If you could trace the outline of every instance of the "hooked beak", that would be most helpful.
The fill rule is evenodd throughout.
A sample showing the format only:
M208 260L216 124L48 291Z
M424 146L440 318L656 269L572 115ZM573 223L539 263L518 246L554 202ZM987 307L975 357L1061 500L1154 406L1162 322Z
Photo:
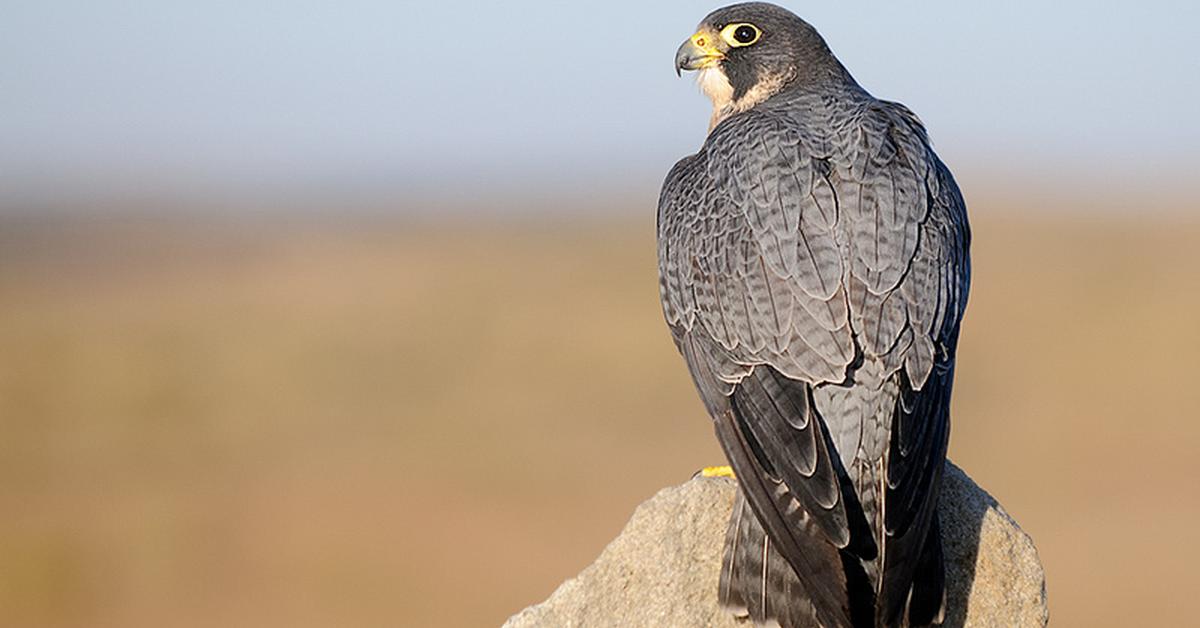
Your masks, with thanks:
M685 70L689 71L701 69L712 66L724 58L724 53L715 46L719 38L703 31L695 34L683 43L678 49L675 59L675 68L678 76Z

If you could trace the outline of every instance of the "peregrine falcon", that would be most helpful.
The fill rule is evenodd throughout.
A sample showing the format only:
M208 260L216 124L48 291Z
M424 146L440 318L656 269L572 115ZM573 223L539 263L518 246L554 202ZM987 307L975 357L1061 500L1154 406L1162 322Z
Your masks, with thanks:
M723 606L758 623L791 626L918 626L939 622L944 612L944 566L936 505L948 440L950 399L959 326L968 296L970 235L963 198L950 172L937 156L918 117L903 105L875 98L854 80L813 27L785 9L762 2L722 7L705 18L676 54L676 70L696 70L701 88L714 103L709 132L700 150L676 163L663 184L657 217L660 294L665 318L704 403L740 488L726 537L718 596Z

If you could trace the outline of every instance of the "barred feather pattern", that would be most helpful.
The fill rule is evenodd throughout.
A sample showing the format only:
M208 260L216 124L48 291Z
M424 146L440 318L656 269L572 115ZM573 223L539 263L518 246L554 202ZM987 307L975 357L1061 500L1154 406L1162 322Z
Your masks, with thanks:
M748 617L757 625L764 625L774 621L779 624L792 626L817 625L818 617L810 600L802 595L801 584L787 561L771 543L769 538L746 502L745 496L739 491L735 499L733 510L725 541L726 548L720 577L718 598L721 605L740 617Z
M664 185L658 208L660 295L665 316L746 495L731 521L721 599L732 608L787 626L815 625L806 616L826 625L864 625L861 606L868 605L872 625L919 625L940 613L940 546L934 513L949 430L948 408L956 342L969 287L969 230L962 196L913 113L901 105L875 99L855 85L840 93L788 91L716 125L701 150L675 164ZM779 579L753 604L754 569L787 563L796 580ZM813 551L842 572L838 579L795 554ZM760 526L746 526L748 512Z

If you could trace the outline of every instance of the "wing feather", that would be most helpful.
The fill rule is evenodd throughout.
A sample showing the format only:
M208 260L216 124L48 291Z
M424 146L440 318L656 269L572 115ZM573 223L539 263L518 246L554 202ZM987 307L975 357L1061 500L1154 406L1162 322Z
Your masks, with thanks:
M931 526L949 428L948 408L955 345L969 285L968 234L964 204L952 177L934 154L916 116L898 104L870 100L833 130L808 128L794 118L754 109L726 119L712 131L702 151L679 162L667 178L659 205L659 264L664 314L709 411L750 506L771 541L764 546L789 562L824 622L837 624L845 619L855 577L830 577L829 561L860 565L872 584L877 616L883 625L898 625L919 576L923 614L942 585L926 544ZM746 575L743 568L734 580L740 584L791 586L788 579ZM755 616L767 612L764 600L722 593Z

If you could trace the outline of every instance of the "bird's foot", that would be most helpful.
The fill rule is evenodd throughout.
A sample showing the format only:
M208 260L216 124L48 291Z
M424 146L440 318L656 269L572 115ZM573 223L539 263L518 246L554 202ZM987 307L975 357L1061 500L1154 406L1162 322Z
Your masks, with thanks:
M730 466L712 466L703 468L695 476L710 478L722 477L731 478L736 478L735 474Z

